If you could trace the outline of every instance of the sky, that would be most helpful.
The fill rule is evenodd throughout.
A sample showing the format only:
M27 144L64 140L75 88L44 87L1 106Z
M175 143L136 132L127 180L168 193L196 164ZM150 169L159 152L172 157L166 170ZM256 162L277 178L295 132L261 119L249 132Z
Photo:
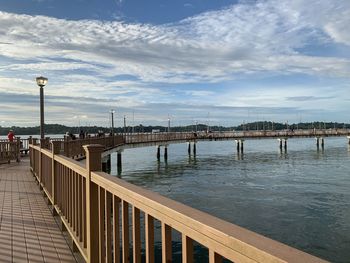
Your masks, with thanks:
M68 125L111 125L110 110L116 109L115 122L118 127L122 125L124 115L128 125L166 125L169 117L173 126L206 123L213 125L231 126L246 122L266 120L291 123L313 121L327 121L350 122L350 0L146 0L2 0L0 4L0 126L39 126L39 89L35 82L35 78L42 75L49 79L45 91L45 123L58 123Z

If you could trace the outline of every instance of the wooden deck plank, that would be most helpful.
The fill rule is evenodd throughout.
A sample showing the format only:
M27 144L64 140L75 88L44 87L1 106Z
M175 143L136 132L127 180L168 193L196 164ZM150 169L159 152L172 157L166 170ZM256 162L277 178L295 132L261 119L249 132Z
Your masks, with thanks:
M0 166L0 254L1 262L77 262L74 256L49 209L37 184L29 169L29 159L22 159L21 163L4 164Z

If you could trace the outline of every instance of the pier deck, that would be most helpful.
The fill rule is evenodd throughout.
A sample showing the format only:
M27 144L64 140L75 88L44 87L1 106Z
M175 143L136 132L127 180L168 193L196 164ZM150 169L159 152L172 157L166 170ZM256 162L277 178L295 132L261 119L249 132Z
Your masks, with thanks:
M21 163L14 163L0 166L0 256L1 262L77 262L49 209L29 168L29 159L22 159Z

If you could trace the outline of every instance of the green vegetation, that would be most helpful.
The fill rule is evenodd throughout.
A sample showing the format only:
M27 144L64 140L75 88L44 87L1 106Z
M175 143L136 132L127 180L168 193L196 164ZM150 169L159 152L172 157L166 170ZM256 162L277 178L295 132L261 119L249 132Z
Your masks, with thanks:
M350 124L329 122L313 122L293 124L287 125L289 124L278 123L266 121L262 122L255 122L243 124L233 127L211 126L209 128L212 131L221 131L244 130L272 130L295 129L311 129L315 128L318 129L341 128L350 128ZM91 134L94 134L100 131L107 133L111 131L111 129L106 127L91 126L71 127L58 124L45 124L45 134L64 134L67 132L78 134L82 130ZM38 135L40 130L40 126L32 127L19 127L15 126L9 127L0 127L0 135L6 135L10 129L14 130L16 135ZM144 126L140 124L140 125L133 127L129 126L125 128L125 132L152 132L152 130L158 130L161 132L167 131L167 127L161 126ZM174 132L189 132L197 130L198 131L207 131L209 126L202 124L198 124L196 130L196 125L180 126L169 128ZM115 132L124 132L124 128L120 127L115 128Z

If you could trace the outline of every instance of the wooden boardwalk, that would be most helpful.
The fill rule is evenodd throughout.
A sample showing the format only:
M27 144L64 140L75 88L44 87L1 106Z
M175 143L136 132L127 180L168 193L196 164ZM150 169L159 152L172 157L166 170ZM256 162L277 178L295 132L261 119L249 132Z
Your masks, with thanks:
M49 209L29 168L29 159L23 159L21 163L6 164L0 166L0 262L77 262L56 222Z

